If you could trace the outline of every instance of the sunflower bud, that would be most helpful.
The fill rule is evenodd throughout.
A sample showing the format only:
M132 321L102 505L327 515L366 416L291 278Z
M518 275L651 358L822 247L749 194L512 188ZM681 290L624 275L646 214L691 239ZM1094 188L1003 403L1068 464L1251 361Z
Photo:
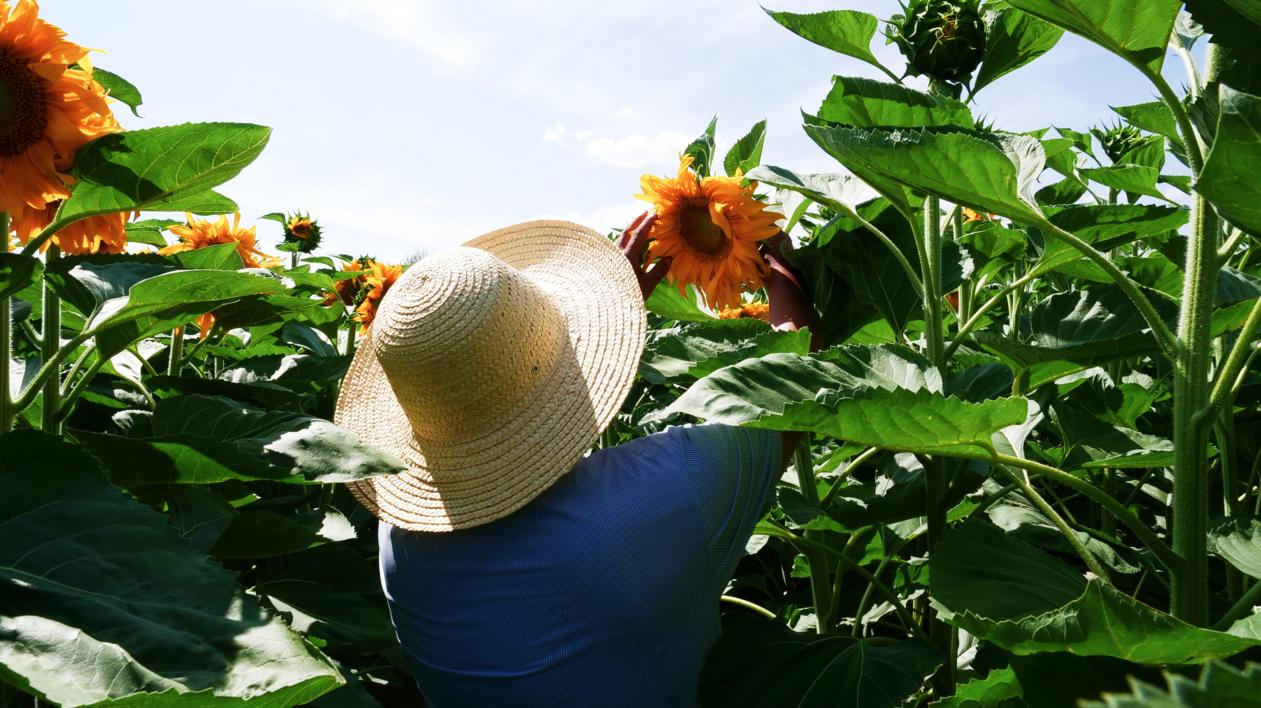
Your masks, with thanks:
M986 28L980 14L978 0L911 0L910 5L903 5L904 14L891 17L889 36L898 45L908 62L908 74L923 75L940 82L966 83L981 62L985 48Z
M1105 129L1094 128L1090 131L1100 142L1105 153L1114 163L1118 163L1127 153L1143 144L1145 139L1142 133L1137 129L1131 126L1119 124L1111 128Z
M283 243L279 250L294 251L302 253L311 253L319 246L321 235L321 230L317 222L308 215L300 213L295 213L286 217L284 223Z

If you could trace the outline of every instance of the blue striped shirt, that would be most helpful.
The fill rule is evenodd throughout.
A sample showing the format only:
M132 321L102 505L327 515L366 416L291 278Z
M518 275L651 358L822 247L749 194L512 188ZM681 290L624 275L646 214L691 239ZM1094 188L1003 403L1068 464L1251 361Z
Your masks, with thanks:
M381 523L379 533L382 582L394 626L428 704L435 707L693 706L701 663L718 630L717 599L729 581L781 469L781 434L721 425L677 427L588 455L549 489L515 513L485 525L449 533L412 533Z

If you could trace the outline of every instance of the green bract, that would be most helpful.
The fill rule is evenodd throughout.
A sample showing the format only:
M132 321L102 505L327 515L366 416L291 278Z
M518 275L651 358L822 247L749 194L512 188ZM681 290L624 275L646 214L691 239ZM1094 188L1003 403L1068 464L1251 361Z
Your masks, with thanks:
M891 18L888 35L899 46L908 63L908 73L912 75L924 75L941 82L966 83L981 62L985 49L986 27L980 16L978 0L912 0L910 4L903 6L903 14Z

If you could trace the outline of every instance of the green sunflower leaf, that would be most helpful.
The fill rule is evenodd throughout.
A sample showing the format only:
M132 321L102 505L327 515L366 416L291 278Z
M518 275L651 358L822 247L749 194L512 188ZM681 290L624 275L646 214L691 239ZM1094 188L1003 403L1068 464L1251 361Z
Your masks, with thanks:
M833 80L833 87L819 108L818 118L831 123L868 128L903 128L951 126L971 129L975 123L968 106L952 98L925 93L896 84L857 77L837 76Z
M1221 110L1216 139L1207 157L1201 176L1195 186L1196 191L1208 198L1228 220L1253 233L1261 233L1261 186L1255 176L1261 168L1261 97L1241 92L1222 84L1219 95Z
M1260 644L1248 624L1238 625L1227 633L1192 626L1130 597L1095 578L1087 578L1071 566L985 522L971 522L948 529L930 559L932 600L946 622L998 645L1018 655L1065 651L1084 656L1108 656L1146 664L1188 664L1223 658Z
M128 81L115 73L107 71L95 66L92 71L92 79L99 83L108 93L109 97L114 99L129 107L134 116L141 117L137 109L142 105L143 100L139 89Z
M1053 48L1063 34L1063 30L1015 8L1005 7L985 13L986 34L984 55L972 90L973 94L999 78L1033 61Z
M137 438L76 430L75 435L95 453L116 483L129 488L160 484L205 484L233 480L267 480L303 484L356 481L402 470L404 466L392 456L359 442L353 434L323 419L299 413L260 410L220 396L184 395L160 401L152 416L152 434Z
M724 158L724 170L728 176L734 176L737 172L747 173L760 164L766 135L766 121L762 120L755 124L750 131L734 144Z
M1261 665L1249 663L1241 670L1222 662L1212 661L1205 666L1198 680L1179 674L1165 673L1166 687L1161 688L1137 679L1130 679L1131 694L1106 693L1100 701L1085 701L1080 704L1083 708L1261 708Z
M238 586L232 574L191 548L165 518L109 484L89 455L57 438L30 430L0 436L0 482L7 491L0 503L0 601L4 641L0 643L0 676L8 684L55 705L155 705L184 707L253 704L280 707L304 704L344 683L327 659Z
M1154 74L1160 72L1174 23L1182 4L1181 0L1009 0L1010 5L1081 36L1097 44Z
M875 16L868 13L850 10L835 10L809 14L799 14L763 9L772 19L804 39L847 56L858 59L878 68L894 79L894 74L881 64L870 51L870 44L878 28L879 21Z
M0 297L7 297L22 290L39 278L44 270L43 262L33 257L14 253L0 252Z
M920 640L880 642L843 636L795 632L781 622L743 617L724 619L722 636L712 651L701 676L698 700L706 708L731 708L761 706L832 706L840 704L875 708L895 708L920 687L924 678L942 663L942 656L930 645Z
M1028 136L952 129L908 129L886 130L814 125L807 124L805 130L823 149L865 181L868 174L980 211L999 214L1021 222L1035 220L1039 215L1031 192L1035 181L1044 168L1044 153L1040 142Z
M56 217L57 224L93 215L156 208L164 210L185 210L189 206L207 206L209 190L235 176L261 153L270 135L270 129L259 125L232 123L197 123L129 131L102 136L79 151L72 173L77 181L70 198L63 203Z
M1224 521L1212 529L1209 534L1210 549L1241 572L1261 581L1261 519L1255 518L1246 519L1232 518Z
M1014 398L974 403L941 394L941 376L917 354L907 349L890 345L881 347L841 347L812 356L778 353L748 360L718 370L695 383L660 415L685 413L705 420L775 430L808 430L850 442L889 450L986 458L993 453L992 435L1005 427L1025 422L1028 410L1024 399Z

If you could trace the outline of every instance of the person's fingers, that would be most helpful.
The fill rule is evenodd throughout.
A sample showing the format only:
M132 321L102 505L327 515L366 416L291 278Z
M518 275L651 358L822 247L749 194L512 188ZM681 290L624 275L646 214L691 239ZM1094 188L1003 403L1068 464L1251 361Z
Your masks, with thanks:
M643 275L640 279L641 288L644 292L645 298L653 292L657 286L665 277L669 269L672 259L667 257L657 260Z
M653 225L657 222L657 215L653 213L640 220L635 228L629 231L630 237L623 251L636 267L642 267L643 254L648 245Z
M646 211L638 215L623 231L618 241L618 247L625 251L633 233L643 220L648 216L648 212Z

